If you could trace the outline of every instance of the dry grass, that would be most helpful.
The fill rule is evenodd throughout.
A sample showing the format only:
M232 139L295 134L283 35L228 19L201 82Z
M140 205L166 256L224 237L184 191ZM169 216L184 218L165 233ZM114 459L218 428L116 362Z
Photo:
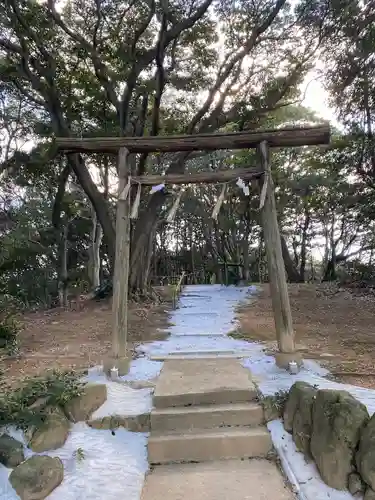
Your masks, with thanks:
M27 314L21 318L23 328L20 334L21 357L17 359L3 358L2 363L3 377L7 386L16 384L27 376L41 375L46 369L67 369L82 370L100 363L111 350L111 303L107 301L87 301L80 310L57 310L41 311ZM140 343L152 341L166 337L159 329L168 326L168 303L146 305L142 304L131 303L129 313L129 348L134 356L136 346ZM162 291L165 299L169 299L169 293Z
M290 298L296 337L297 347L302 352L304 357L317 359L331 370L343 382L371 388L375 388L375 369L374 365L375 353L375 302L373 296L356 296L347 291L338 291L330 287L318 286L309 284L289 285ZM270 295L268 286L263 286L256 299L251 301L251 305L242 307L238 312L241 335L245 338L265 342L271 352L276 349L275 334Z

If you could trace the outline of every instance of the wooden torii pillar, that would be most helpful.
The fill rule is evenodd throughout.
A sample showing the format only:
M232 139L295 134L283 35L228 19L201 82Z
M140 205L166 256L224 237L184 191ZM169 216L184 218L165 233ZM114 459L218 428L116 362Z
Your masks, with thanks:
M258 147L258 154L263 171L264 169L263 183L260 198L260 204L261 218L267 258L268 271L275 326L279 352L275 354L276 363L279 367L287 369L290 362L296 362L299 367L303 361L300 353L296 352L295 343L295 337L289 298L285 267L282 252L281 242L274 190L274 186L270 164L270 149L266 141L262 141Z
M112 368L117 369L117 374L120 376L128 374L131 357L128 352L127 346L128 328L128 302L130 247L130 192L126 193L126 188L130 171L128 164L129 151L125 148L120 148L118 155L118 174L119 178L118 187L118 194L116 214L116 235L115 264L113 278L113 287L112 310L113 315L112 334L112 356L109 356L104 362L104 370L109 374Z
M261 168L231 169L224 171L161 175L145 175L132 178L133 183L145 185L226 182L240 177L245 180L263 177L264 181L261 195L262 213L262 222L267 250L267 257L273 307L279 350L276 358L278 365L287 368L290 361L300 362L300 358L295 351L294 336L285 271L282 255L280 238L271 171L269 164L269 147L294 147L310 145L328 144L330 140L330 125L326 124L307 127L289 127L281 129L178 136L91 138L57 138L55 142L58 150L63 150L69 153L118 153L118 164L119 182L116 221L116 245L113 302L113 338L112 353L105 365L106 371L116 367L120 375L127 373L130 357L127 351L128 297L130 230L129 210L130 196L125 197L123 193L128 180L127 158L130 153L209 151L224 149L237 149L258 148L261 164Z

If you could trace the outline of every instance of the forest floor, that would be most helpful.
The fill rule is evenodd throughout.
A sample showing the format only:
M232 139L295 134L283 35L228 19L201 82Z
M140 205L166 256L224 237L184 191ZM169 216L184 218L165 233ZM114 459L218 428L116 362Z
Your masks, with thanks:
M89 300L82 304L74 304L70 310L53 309L25 314L19 319L22 325L22 329L19 335L20 357L2 357L1 361L2 381L3 386L17 386L25 377L37 376L48 370L54 369L79 371L100 364L111 349L112 329L112 313L110 300L95 301ZM158 290L164 302L150 304L130 303L129 310L129 321L128 346L134 358L136 348L139 344L165 338L165 334L159 330L168 327L168 311L171 307L170 295L166 287L162 290Z
M316 359L332 373L336 380L346 383L368 388L375 388L375 295L358 293L345 289L337 289L336 285L290 284L289 290L297 347L305 358ZM240 322L239 330L235 333L236 337L250 340L261 341L266 344L268 352L274 352L277 347L270 295L268 286L259 285L258 292L249 305L241 306L238 310L237 317Z

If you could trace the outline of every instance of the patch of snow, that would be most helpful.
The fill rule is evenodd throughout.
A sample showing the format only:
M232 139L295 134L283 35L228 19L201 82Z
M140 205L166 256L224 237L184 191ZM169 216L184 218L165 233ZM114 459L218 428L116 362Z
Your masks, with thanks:
M234 319L234 312L240 301L244 299L248 292L254 291L255 287L237 287L233 286L227 287L220 285L193 285L185 287L179 302L180 307L173 312L170 319L172 324L169 329L170 335L164 341L156 341L139 347L138 351L152 356L183 352L187 352L240 351L247 350L248 346L247 342L228 337L227 334L235 329L237 325Z
M141 389L133 389L120 382L114 382L111 384L107 384L107 399L103 405L93 413L92 418L97 419L113 415L132 416L150 412L152 408L152 398L151 389L147 388Z
M127 499L135 500L140 498L145 473L148 469L147 454L147 434L133 433L123 429L117 429L114 436L110 431L92 429L82 422L73 425L67 441L62 448L42 454L54 457L58 457L62 460L64 467L64 478L62 483L48 496L48 500L103 500L117 500L124 497L124 491ZM19 500L18 496L7 480L11 470L0 465L0 500ZM80 460L78 450L82 450L83 456ZM27 450L26 456L34 455L31 451Z
M298 374L292 375L276 366L274 357L264 354L261 344L252 343L248 343L248 350L253 351L254 355L242 362L243 366L249 369L255 378L258 386L263 395L271 395L281 391L288 391L295 381L303 381L322 389L326 389L343 390L347 391L364 404L365 404L371 416L375 411L375 391L373 390L359 387L348 384L344 384L324 378L330 372L313 360L304 360L304 364Z
M62 448L44 454L61 458L64 466L64 481L48 496L48 500L117 500L124 497L125 490L127 500L139 500L145 475L148 469L147 452L147 434L130 432L124 429L117 429L114 436L111 431L93 429L82 422L72 425L67 441ZM132 361L129 373L118 382L111 381L104 374L100 366L89 369L88 373L82 380L87 382L107 384L107 401L93 413L93 418L100 418L116 414L125 415L136 415L151 411L152 405L151 389L132 389L120 381L151 380L159 375L162 364L142 357ZM0 500L20 500L8 480L11 470L0 464ZM28 458L34 454L28 447L23 431L10 427L5 432L24 444L25 457ZM83 450L84 458L79 460L76 453L79 448Z

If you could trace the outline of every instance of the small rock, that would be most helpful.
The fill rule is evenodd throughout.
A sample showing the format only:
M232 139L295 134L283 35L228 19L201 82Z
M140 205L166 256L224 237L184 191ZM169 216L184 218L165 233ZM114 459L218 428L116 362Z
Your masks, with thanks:
M151 430L150 415L149 413L135 416L120 416L116 415L112 416L109 416L99 419L90 420L86 423L91 427L96 429L107 430L111 430L123 427L128 430L132 432L148 432Z
M369 486L366 490L363 500L375 500L375 491L370 487Z
M16 492L22 500L43 500L62 482L64 474L63 464L59 458L54 458L47 456L41 456L35 455L14 469L9 476L9 480Z
M293 420L299 404L300 395L302 391L306 390L315 389L310 384L303 382L298 382L294 383L290 390L288 399L286 403L283 416L284 424L284 428L289 432L293 432Z
M146 388L155 389L156 383L156 379L151 379L153 380L137 381L138 380L132 381L126 381L125 384L134 389L142 389Z
M368 423L361 431L359 447L356 458L357 469L366 483L375 491L375 413L370 419Z
M24 448L22 443L11 437L6 434L2 434L0 437L0 463L10 468L18 466L22 462L24 461Z
M84 421L90 418L93 412L99 408L107 399L107 387L103 384L90 384L85 386L81 395L73 399L65 405L64 409L67 416L71 421L75 422Z
M313 431L311 439L311 452L323 480L331 487L340 490L346 489L348 485L349 475L353 470L353 460L355 451L358 445L361 429L367 422L369 418L366 407L345 391L319 390L316 396L313 411Z
M28 446L35 452L40 453L49 450L54 450L63 446L69 434L70 423L60 408L50 408L45 422L33 432Z
M363 494L365 490L365 486L359 474L354 472L349 475L348 482L348 489L350 493L354 496L359 494Z

